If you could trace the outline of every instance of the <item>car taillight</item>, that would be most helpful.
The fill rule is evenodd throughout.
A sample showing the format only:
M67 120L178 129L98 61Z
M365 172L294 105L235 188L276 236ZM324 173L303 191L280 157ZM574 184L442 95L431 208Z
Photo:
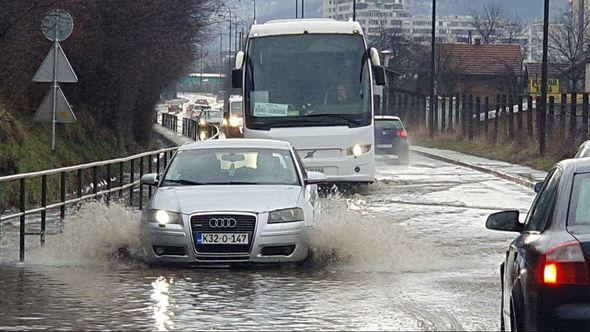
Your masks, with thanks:
M541 279L544 284L551 285L590 285L590 280L588 267L581 247L579 243L575 241L563 244L550 249L542 256L541 263Z
M397 132L397 136L400 138L407 138L408 136L407 132L404 130L400 130Z

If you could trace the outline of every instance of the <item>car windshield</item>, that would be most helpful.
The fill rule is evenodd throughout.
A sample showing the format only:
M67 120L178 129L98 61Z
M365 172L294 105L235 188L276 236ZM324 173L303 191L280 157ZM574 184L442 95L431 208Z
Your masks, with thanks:
M232 115L241 116L242 114L242 101L235 101L230 103L230 112Z
M248 56L246 60L245 106L248 127L255 129L263 129L272 127L315 126L340 125L354 127L370 125L372 116L371 101L371 83L366 48L363 37L359 35L302 34L304 35L280 36L253 38L249 43Z
M196 149L192 150L184 150L177 153L164 177L163 186L184 185L220 185L243 184L253 185L260 184L287 185L300 185L298 174L293 160L289 150L271 149Z
M378 130L399 130L403 129L401 122L398 120L376 120L375 123L375 128Z
M570 226L578 226L582 225L590 227L590 173L586 173L584 174L579 174L575 175L574 180L573 191L571 197L569 213L568 224Z

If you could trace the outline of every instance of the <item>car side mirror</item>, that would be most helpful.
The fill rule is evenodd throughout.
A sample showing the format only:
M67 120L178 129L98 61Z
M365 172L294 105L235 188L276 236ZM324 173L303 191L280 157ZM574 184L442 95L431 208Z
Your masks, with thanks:
M311 172L307 172L307 180L306 178L305 183L306 185L319 184L326 183L327 181L327 177L324 173L320 172L309 171Z
M519 211L515 210L508 211L504 211L492 214L487 218L486 225L486 229L502 231L519 232L522 230L522 225L519 221Z
M143 175L140 180L140 183L144 185L155 186L159 185L158 184L158 174L156 173L149 173Z
M233 69L232 72L232 87L235 88L242 88L242 69Z
M373 75L376 85L382 86L386 85L386 76L385 69L383 66L379 66L373 65L372 67Z
M538 193L541 189L544 183L545 182L537 182L536 184L535 182L534 189L533 187L535 193Z

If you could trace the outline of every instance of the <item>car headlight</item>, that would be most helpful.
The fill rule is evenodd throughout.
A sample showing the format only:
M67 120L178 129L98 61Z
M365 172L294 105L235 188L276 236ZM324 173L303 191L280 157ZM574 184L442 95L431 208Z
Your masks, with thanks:
M207 121L206 123L205 119L200 119L199 121L199 125L201 126L205 126L207 125Z
M225 117L222 121L222 127L226 127L228 124L227 118L226 120Z
M355 144L354 146L350 147L347 151L346 155L349 156L353 156L357 157L367 153L370 152L372 146L369 144L359 145L361 144Z
M163 210L151 209L153 210L149 210L148 215L147 221L162 224L182 224L182 219L179 213Z
M286 209L271 211L268 218L268 223L281 223L301 221L304 220L304 211L300 208L289 208L291 209Z
M236 127L240 126L240 118L236 116L231 116L229 119L229 125L232 127Z

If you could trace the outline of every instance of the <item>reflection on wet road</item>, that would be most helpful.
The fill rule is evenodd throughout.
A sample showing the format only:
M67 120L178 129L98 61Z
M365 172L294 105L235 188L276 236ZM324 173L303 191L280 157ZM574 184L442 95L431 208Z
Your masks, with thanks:
M0 330L44 328L87 329L314 329L490 330L498 328L499 306L498 266L511 235L487 231L484 226L486 215L497 209L514 208L526 211L533 197L530 190L482 173L416 156L410 166L399 166L385 156L380 156L378 163L378 182L353 195L331 197L324 200L324 216L316 226L313 244L316 255L310 266L239 269L149 268L135 258L115 258L119 248L124 245L132 254L137 245L135 229L136 215L115 206L110 208L97 204L86 207L61 237L48 237L46 248L33 250L26 264L13 263L15 246L7 238L12 226L5 227L0 269Z

